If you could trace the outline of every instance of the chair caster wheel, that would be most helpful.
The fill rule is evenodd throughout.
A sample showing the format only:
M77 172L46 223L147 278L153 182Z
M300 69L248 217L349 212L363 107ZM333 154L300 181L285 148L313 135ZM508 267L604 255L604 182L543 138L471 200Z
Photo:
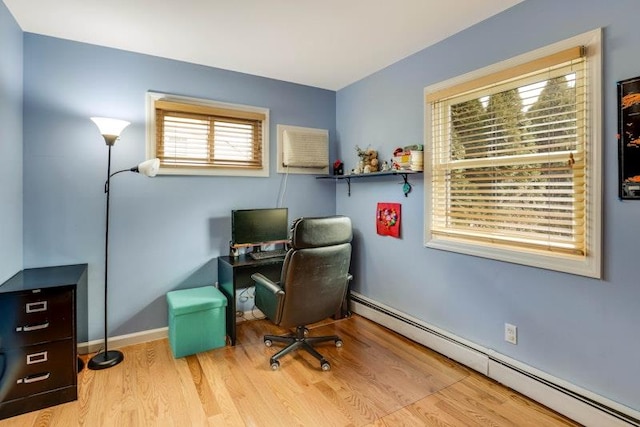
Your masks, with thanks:
M280 365L278 361L271 361L271 363L270 367L272 371L276 371L278 370Z
M343 347L343 341L341 340L337 340L335 341L335 345L338 349L339 348Z
M266 347L271 347L273 343L272 342L271 340L267 339L266 340L265 338L264 343Z
M321 363L321 367L322 371L329 371L331 368L331 366L329 362L328 361L324 361L322 362Z

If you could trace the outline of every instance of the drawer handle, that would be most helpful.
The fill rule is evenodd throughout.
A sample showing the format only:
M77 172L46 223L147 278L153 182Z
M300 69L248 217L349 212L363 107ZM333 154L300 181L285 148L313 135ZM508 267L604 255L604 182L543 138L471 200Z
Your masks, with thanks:
M26 304L26 313L34 313L38 312L47 311L47 301L38 301L40 302L35 302Z
M47 322L40 324L36 325L19 327L16 328L16 332L27 332L39 330L48 328L49 326L49 322Z
M49 378L51 374L49 372L45 372L47 373L31 375L17 380L17 384L28 384L46 380L49 379Z
M27 365L28 365L45 362L48 361L48 354L47 350L42 352L27 355Z

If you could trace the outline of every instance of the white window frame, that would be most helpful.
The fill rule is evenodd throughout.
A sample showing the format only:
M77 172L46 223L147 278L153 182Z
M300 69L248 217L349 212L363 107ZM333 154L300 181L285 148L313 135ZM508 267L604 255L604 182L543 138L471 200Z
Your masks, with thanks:
M160 167L158 175L183 175L206 176L235 176L258 177L269 177L269 109L260 107L228 103L204 99L153 92L147 92L146 97L146 158L150 159L156 157L156 126L155 101L160 100L172 101L225 109L230 109L265 114L265 119L262 124L262 168L258 169L248 168L226 168L220 167L212 168L164 167Z
M602 215L602 76L601 28L591 31L478 70L426 87L424 91L425 105L424 139L425 143L425 198L425 210L424 245L427 247L509 262L596 278L601 278ZM587 56L586 70L588 81L588 120L587 139L585 149L587 153L587 198L586 255L577 257L564 254L547 254L521 248L507 248L453 239L432 234L431 229L432 215L432 182L431 167L433 143L432 138L431 125L434 114L430 102L425 102L429 94L538 59L578 45L585 47Z

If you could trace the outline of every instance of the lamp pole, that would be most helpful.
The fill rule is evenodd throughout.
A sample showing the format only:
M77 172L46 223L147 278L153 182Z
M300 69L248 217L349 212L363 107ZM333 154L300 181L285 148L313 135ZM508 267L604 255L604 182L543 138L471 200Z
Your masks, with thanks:
M111 174L110 170L111 162L111 149L117 138L109 139L105 135L105 140L108 146L108 158L107 179L105 183L106 203L105 245L104 281L104 352L99 353L91 358L88 364L88 369L98 370L108 368L116 365L123 361L124 357L123 353L117 350L108 351L108 260L109 228L110 182Z
M108 157L107 180L105 184L106 202L106 212L105 235L105 251L104 274L104 333L105 340L104 349L104 354L108 355L108 308L108 300L107 302L108 294L108 261L109 231L110 193L110 179L111 175L110 171L111 157L111 151L112 145L108 145Z

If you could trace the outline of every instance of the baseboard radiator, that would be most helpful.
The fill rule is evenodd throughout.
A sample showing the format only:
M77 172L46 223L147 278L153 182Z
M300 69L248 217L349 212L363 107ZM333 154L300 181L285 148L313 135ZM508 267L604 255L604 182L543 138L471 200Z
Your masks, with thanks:
M351 311L390 329L511 388L548 407L586 426L602 427L615 426L640 426L640 412L627 407L541 371L489 349L456 336L368 298L352 291L350 305Z

